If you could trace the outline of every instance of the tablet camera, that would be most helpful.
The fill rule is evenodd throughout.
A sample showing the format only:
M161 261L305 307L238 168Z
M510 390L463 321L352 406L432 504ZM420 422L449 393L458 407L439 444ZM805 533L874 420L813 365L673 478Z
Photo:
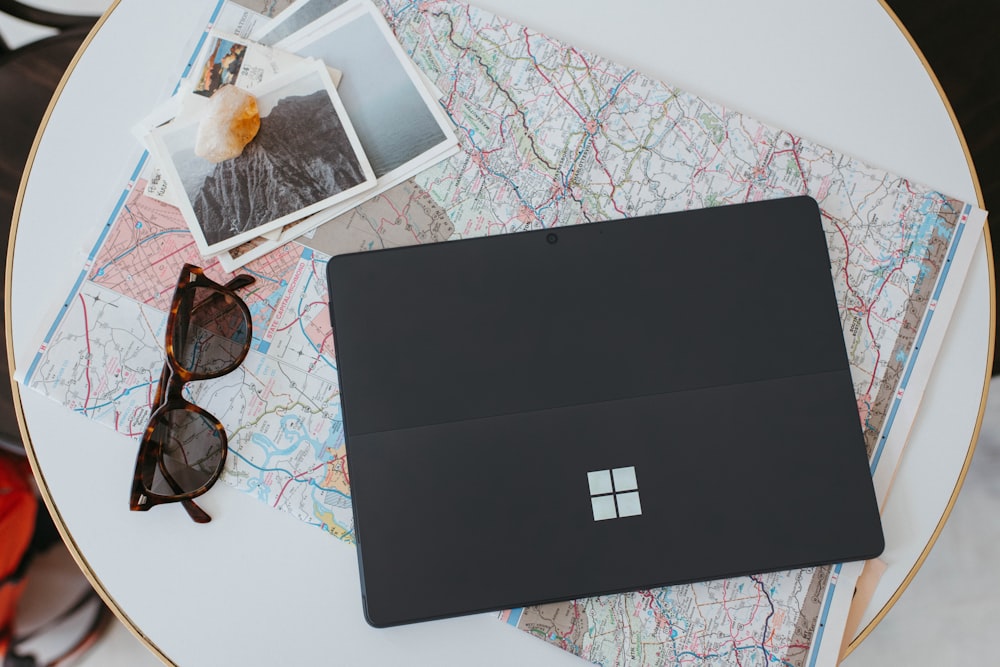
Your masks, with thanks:
M556 244L558 241L558 235L554 233L551 233L547 234L546 239L549 244Z

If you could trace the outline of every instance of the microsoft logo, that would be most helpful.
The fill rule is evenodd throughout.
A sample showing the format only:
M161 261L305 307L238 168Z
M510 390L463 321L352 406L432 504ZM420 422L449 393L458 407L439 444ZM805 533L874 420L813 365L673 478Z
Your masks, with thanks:
M592 506L594 521L642 515L635 470L633 466L613 469L587 472Z

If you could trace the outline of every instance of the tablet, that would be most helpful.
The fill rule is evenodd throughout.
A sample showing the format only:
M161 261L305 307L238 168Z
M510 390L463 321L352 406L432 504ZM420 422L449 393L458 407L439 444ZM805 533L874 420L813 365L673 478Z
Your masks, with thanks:
M831 271L827 240L817 203L808 196L337 256L327 267L365 615L371 624L381 626L588 596L875 557L884 545Z

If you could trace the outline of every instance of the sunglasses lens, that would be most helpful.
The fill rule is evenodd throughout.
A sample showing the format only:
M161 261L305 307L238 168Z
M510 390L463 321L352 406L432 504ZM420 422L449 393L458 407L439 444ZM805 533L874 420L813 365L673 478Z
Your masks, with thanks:
M251 325L237 298L226 292L206 287L194 287L184 291L172 333L172 342L176 360L183 369L195 375L211 375L229 372L239 365L243 354L249 345L251 334Z
M169 496L194 492L211 484L220 473L224 458L225 445L214 420L199 412L182 409L174 409L162 413L156 420L150 437L151 443L160 452L156 465L150 465L142 473L144 486L153 493L164 496Z

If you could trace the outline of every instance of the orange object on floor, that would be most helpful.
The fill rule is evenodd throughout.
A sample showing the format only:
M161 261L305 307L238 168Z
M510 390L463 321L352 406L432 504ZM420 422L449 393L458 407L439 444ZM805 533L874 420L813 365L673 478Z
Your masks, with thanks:
M14 613L24 586L23 574L26 556L35 529L38 501L30 480L31 474L26 460L0 451L0 658L6 654L10 643Z

